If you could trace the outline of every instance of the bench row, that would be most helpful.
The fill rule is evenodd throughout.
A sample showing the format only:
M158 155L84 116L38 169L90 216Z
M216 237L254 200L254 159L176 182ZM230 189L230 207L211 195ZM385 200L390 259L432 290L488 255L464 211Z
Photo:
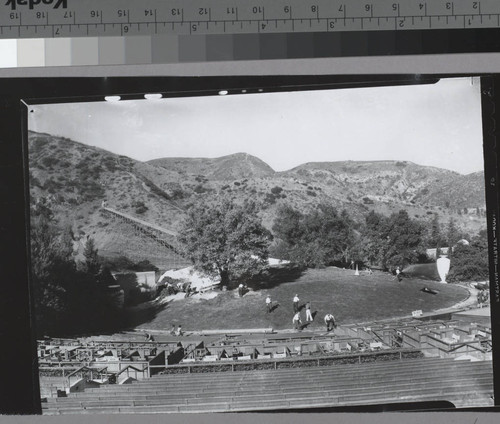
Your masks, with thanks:
M129 385L106 385L99 388L88 389L87 392L116 391L140 390L144 387L158 387L167 390L176 391L183 388L196 386L233 385L243 383L247 386L254 383L258 383L263 380L270 381L265 384L285 384L297 381L309 381L313 383L329 379L341 380L345 379L352 380L357 380L374 376L379 379L382 374L385 381L395 381L401 379L403 375L407 379L418 378L424 374L431 374L444 377L451 375L456 375L481 372L492 373L491 362L455 362L443 364L436 363L431 366L418 364L410 367L394 367L388 370L381 371L367 370L362 367L353 367L348 369L308 372L293 372L286 375L281 375L271 370L267 371L257 371L241 373L212 373L181 375L173 374L165 379L148 379L135 382Z
M248 393L256 392L260 393L272 390L278 390L283 392L292 391L304 386L321 388L340 387L347 389L351 387L357 387L361 385L378 384L389 386L408 383L414 384L425 383L431 381L473 381L478 378L494 379L490 370L482 371L472 369L471 371L454 374L439 374L431 375L424 373L410 377L402 373L397 378L386 379L376 375L367 375L356 378L343 377L335 378L324 378L313 380L299 380L280 382L266 380L254 381L243 381L237 384L215 382L194 386L185 386L172 389L171 387L154 384L148 385L104 386L98 389L94 389L83 392L70 394L70 397L79 398L97 396L101 397L110 396L123 396L128 394L136 396L151 394L161 394L175 396L186 396L196 393L201 394L220 391L226 391ZM63 401L65 398L56 398L52 401Z
M179 412L213 412L236 411L263 410L298 408L324 407L406 402L411 402L445 400L458 404L462 401L468 401L475 400L476 405L488 406L492 404L491 399L494 388L490 385L479 390L475 388L472 392L463 387L452 387L434 390L427 388L410 391L397 391L389 393L382 393L376 390L372 390L368 392L351 395L346 394L333 396L301 397L282 399L274 399L269 397L265 400L259 399L239 400L231 401L227 399L208 402L169 405L161 404L143 404L137 403L125 405L111 404L98 404L94 406L60 406L59 408L45 409L43 414L90 413L128 413Z
M305 387L286 390L280 390L268 389L264 391L243 391L237 392L230 390L221 391L215 390L210 392L170 395L158 393L152 393L141 395L127 394L120 396L93 396L73 398L55 398L44 404L48 407L58 405L62 406L71 404L85 406L102 402L135 403L139 402L192 403L198 403L203 400L226 399L250 398L254 399L279 398L300 397L300 398L320 396L320 395L329 396L346 394L365 393L371 390L386 393L397 391L416 391L421 389L428 390L441 389L445 390L452 387L462 387L466 386L470 389L490 389L493 384L492 379L486 375L472 380L468 379L453 379L438 381L425 381L394 384L383 384L368 386L357 386L343 387L339 386L319 387Z

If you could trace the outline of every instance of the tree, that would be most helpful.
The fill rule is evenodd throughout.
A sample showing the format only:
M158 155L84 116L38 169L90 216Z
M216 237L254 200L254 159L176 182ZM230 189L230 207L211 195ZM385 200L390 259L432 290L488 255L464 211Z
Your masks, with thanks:
M447 278L448 282L457 282L480 281L488 280L489 276L488 247L486 232L482 231L468 245L460 244L455 247L451 261L450 271Z
M452 252L452 247L462 238L461 235L460 231L456 224L455 220L452 218L450 218L449 223L448 221L446 236L449 248L448 253L450 257L453 253Z
M99 274L97 251L93 244L93 240L86 245L86 263L82 270L78 270L72 254L72 245L73 239L69 225L61 230L57 225L49 206L44 202L32 206L30 211L31 215L30 243L31 251L31 277L34 296L37 336L48 335L76 334L104 328L111 323L118 324L114 317L118 318L116 312L109 304L106 293L105 288L109 284L111 275Z
M387 235L384 236L387 219L386 217L374 211L370 211L365 218L365 224L361 241L362 247L361 251L365 259L371 264L381 264L384 254L387 249Z
M372 211L365 218L366 223L363 238L363 249L366 257L372 264L376 264L386 269L398 266L403 267L409 264L423 261L426 257L424 245L424 240L426 232L425 226L420 222L410 218L408 214L404 209L387 217Z
M84 270L91 275L96 276L99 272L101 267L98 254L98 250L95 246L95 242L92 237L88 237L84 249L83 254L85 259L84 266Z
M286 258L301 265L311 267L319 267L331 264L335 262L345 262L352 255L356 240L356 235L354 229L354 223L346 211L340 213L332 206L328 204L320 204L314 211L304 214L287 205L279 208L273 227L273 232L282 242L287 253Z
M438 213L435 213L431 221L431 225L428 238L427 243L429 247L434 247L439 248L443 246L443 243L446 243L445 239L442 234Z
M64 314L68 307L67 294L67 281L61 281L61 273L56 271L61 269L63 261L60 256L59 240L52 213L46 201L42 200L30 208L31 219L30 240L32 282L34 291L35 309L37 328L39 332L54 331L58 326L59 318Z
M192 262L197 269L212 277L220 276L222 285L226 285L234 278L240 278L258 274L267 266L268 251L272 238L271 233L263 227L258 216L257 204L249 200L243 205L239 205L223 195L210 205L199 203L191 208L180 231L179 241L181 242L184 253Z
M388 244L388 249L384 258L384 265L388 267L393 267L398 266L403 267L412 263L417 263L421 261L426 257L425 250L423 243L425 234L425 227L420 222L411 219L406 210L400 210L397 214L393 214L389 217L387 238Z

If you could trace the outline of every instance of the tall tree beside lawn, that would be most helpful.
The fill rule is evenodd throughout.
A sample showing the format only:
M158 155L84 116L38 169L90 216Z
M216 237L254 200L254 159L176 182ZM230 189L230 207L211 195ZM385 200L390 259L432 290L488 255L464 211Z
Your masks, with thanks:
M443 236L439 219L439 214L435 213L431 221L430 229L428 238L427 243L428 248L438 248L443 247L446 243L446 238Z
M446 233L448 245L450 247L449 252L448 250L450 257L452 254L452 248L462 237L462 235L459 228L457 227L456 222L453 218L450 218L450 219L447 225Z
M101 267L98 254L98 249L96 248L94 239L92 237L88 237L84 247L83 255L85 259L84 264L84 270L88 273L95 276L100 272Z
M68 308L67 291L67 281L61 281L61 275L57 270L61 269L63 261L59 254L60 249L58 236L50 210L43 201L31 207L31 228L30 237L32 282L34 293L37 330L41 333L55 331L59 326L60 319L66 312Z
M424 242L426 234L425 226L420 222L410 218L408 214L404 209L387 217L375 212L370 212L366 217L366 223L363 238L365 255L370 262L386 269L395 268L396 266L403 267L409 264L423 261L426 259Z
M370 211L365 218L365 224L362 237L362 250L364 258L366 261L373 265L381 266L388 248L387 231L387 218L384 216L374 211Z
M92 242L86 244L86 264L78 270L72 254L72 245L73 239L69 225L62 231L58 229L57 223L50 211L50 205L42 201L31 207L31 227L30 231L31 257L31 276L34 293L37 337L44 335L54 336L76 334L97 329L102 330L115 319L116 314L107 301L105 290L105 286L97 281L98 263L97 251Z
M283 245L283 250L287 251L287 259L304 266L313 267L319 267L331 264L335 262L344 262L351 256L353 247L356 243L356 235L354 229L354 223L345 210L340 213L333 206L326 204L320 204L315 210L309 213L302 213L289 206L284 206L279 209L273 226L273 232Z
M455 247L451 259L451 264L450 271L447 277L448 282L458 282L481 281L488 280L489 276L488 247L486 231L481 231L477 236L472 239L469 245L459 244Z
M223 196L211 204L201 203L192 207L180 231L179 239L185 254L194 264L195 268L212 277L220 276L222 285L226 285L233 279L257 274L267 266L268 251L272 238L271 233L262 226L258 213L257 205L250 200L240 206L227 197Z
M416 263L423 261L426 256L424 242L426 231L425 226L417 220L411 219L405 209L391 215L388 220L388 230L387 234L388 248L384 258L384 265L389 268L397 266L403 267L409 264Z

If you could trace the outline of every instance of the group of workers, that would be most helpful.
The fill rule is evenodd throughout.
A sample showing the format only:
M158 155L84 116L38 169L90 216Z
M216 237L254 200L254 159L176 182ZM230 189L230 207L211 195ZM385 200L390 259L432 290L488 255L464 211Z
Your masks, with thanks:
M292 319L292 323L294 326L295 330L299 331L302 330L302 325L300 299L296 293L292 302L293 305L294 315ZM326 327L327 331L331 331L337 326L335 320L334 315L330 313L325 315L324 320ZM304 306L306 313L306 322L313 322L314 318L311 312L311 302L307 301ZM265 300L266 304L267 313L271 313L274 308L273 302L271 299L270 295L268 295Z

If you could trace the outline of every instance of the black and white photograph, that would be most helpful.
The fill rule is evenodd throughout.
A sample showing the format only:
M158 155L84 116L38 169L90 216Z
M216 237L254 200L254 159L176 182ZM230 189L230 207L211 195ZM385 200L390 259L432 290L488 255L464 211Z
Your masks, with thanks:
M25 151L29 178L30 272L41 402L43 415L310 411L390 405L403 409L477 408L494 406L488 241L480 77L455 77L429 83L268 91L246 90L180 94L144 93L141 99L124 96L29 104Z

